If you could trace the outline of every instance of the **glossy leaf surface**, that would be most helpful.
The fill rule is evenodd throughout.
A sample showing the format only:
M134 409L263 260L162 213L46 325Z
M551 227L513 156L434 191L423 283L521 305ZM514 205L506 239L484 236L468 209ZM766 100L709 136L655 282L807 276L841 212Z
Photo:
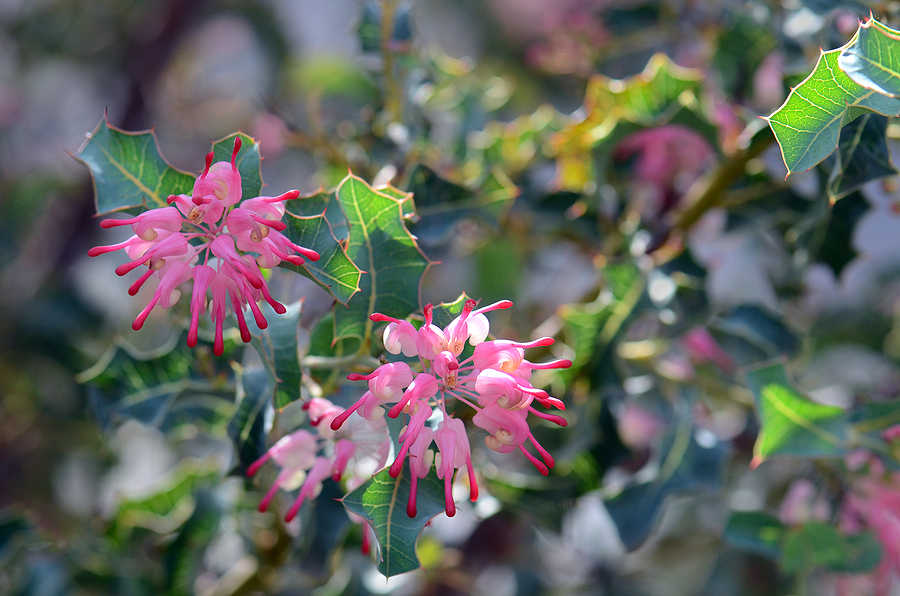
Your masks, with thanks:
M789 173L807 170L818 164L834 151L838 143L841 128L847 120L863 113L860 109L852 112L851 108L864 108L886 116L896 116L900 110L900 100L887 97L856 83L837 67L841 49L821 53L814 71L791 91L785 103L767 119L781 148L784 161Z
M153 131L127 132L112 126L105 117L74 156L90 169L94 187L97 214L102 214L145 206L149 208L165 207L167 197L172 194L191 193L196 176L173 168L167 163L160 153L156 138Z
M843 454L848 422L847 412L839 407L816 403L801 396L789 386L786 374L781 363L750 370L746 375L748 384L754 393L761 429L754 448L754 464L758 465L768 457L775 455L790 455L812 457L833 457Z
M443 512L445 507L442 483L433 472L418 482L417 499L417 516L411 519L407 514L407 504L410 492L409 467L406 463L397 479L390 477L388 468L383 470L351 492L343 500L345 506L352 512L366 519L373 527L378 538L381 556L379 570L387 577L414 570L420 566L415 550L416 541L427 523L435 516Z

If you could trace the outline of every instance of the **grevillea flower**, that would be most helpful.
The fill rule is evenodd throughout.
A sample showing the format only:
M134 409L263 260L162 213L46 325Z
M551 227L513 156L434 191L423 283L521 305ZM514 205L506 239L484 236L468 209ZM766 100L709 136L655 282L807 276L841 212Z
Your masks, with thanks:
M488 432L484 443L492 450L502 453L520 450L544 476L554 464L553 457L536 440L528 424L528 414L565 426L563 417L537 410L533 404L564 409L561 401L532 386L529 380L534 369L565 368L572 365L568 359L536 364L525 359L525 348L550 345L555 341L548 337L525 343L502 340L486 341L490 329L486 312L512 307L511 301L501 301L476 310L476 301L467 300L460 314L443 329L433 323L433 306L424 308L425 322L418 330L411 323L376 313L370 316L372 321L389 323L384 332L384 344L388 352L418 358L421 371L416 375L406 363L386 363L368 375L350 374L349 380L367 380L370 388L355 404L331 420L331 429L337 431L356 416L372 421L381 420L386 405L388 417L408 416L408 422L399 437L400 448L390 468L391 477L399 476L405 459L409 460L412 484L407 509L409 517L416 516L416 487L419 479L426 477L434 463L436 475L445 482L445 512L452 517L457 509L452 497L452 481L456 471L466 467L472 501L477 499L478 491L465 424L448 410L447 403L454 399L475 410L473 423ZM470 356L462 358L466 342L475 348ZM433 427L427 424L437 411L441 420ZM534 456L525 444L530 444L541 457Z
M128 290L134 296L151 276L158 280L157 289L147 306L137 317L131 327L138 331L155 306L170 307L177 302L181 294L179 286L192 279L191 320L187 342L193 348L197 343L200 316L208 309L215 326L214 354L220 355L224 352L223 327L228 311L235 313L243 342L251 341L243 310L248 307L257 326L263 330L268 324L256 302L265 299L279 315L287 310L271 296L259 267L272 268L284 260L299 266L307 260L318 261L318 253L293 243L281 233L287 226L281 220L285 212L284 202L299 197L299 191L293 190L274 197L262 196L241 201L241 177L235 161L242 142L236 137L231 161L212 163L213 153L207 154L205 170L195 182L191 195L182 194L168 197L170 206L149 210L131 219L105 219L99 224L105 228L130 225L135 235L122 243L92 248L88 253L91 257L122 249L131 260L115 269L119 276L143 266L148 268Z
M297 514L304 501L315 497L321 492L323 481L330 478L336 481L344 479L350 485L356 485L385 465L390 447L390 440L383 417L368 420L356 414L343 417L346 423L338 430L332 429L331 422L344 410L326 399L314 398L304 406L308 413L314 432L301 429L283 437L261 457L248 467L247 474L253 477L270 459L281 468L277 477L258 507L260 512L265 512L279 488L288 491L299 489L298 495L285 516L285 521L291 521Z
M879 596L887 596L896 592L891 590L900 580L900 472L888 470L881 460L864 450L848 455L845 462L848 467L863 474L852 483L851 489L845 493L841 509L840 527L845 533L852 534L866 530L873 532L882 547L882 559L866 579L871 584L866 592ZM839 584L838 594L863 593L859 591L854 592Z

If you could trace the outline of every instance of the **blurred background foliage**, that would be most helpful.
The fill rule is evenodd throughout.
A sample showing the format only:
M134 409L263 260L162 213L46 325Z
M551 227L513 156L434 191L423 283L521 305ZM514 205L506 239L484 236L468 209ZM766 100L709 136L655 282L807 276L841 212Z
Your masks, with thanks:
M858 445L876 446L887 465L897 466L896 444L877 443L880 420L896 421L900 348L897 329L900 211L896 178L842 180L840 200L831 207L833 162L789 177L763 120L809 71L820 49L843 45L870 9L896 27L895 2L678 0L332 0L6 0L0 4L0 511L0 593L21 595L168 594L632 594L639 595L832 593L850 571L869 571L882 555L870 534L838 535L833 526L855 471L827 458L774 458L751 468L759 425L746 368L777 358L802 394L853 413ZM517 308L491 315L494 333L510 339L552 334L575 367L543 378L554 394L566 398L570 428L537 433L559 463L547 480L518 464L479 455L489 497L427 528L418 549L425 570L384 580L358 548L361 540L330 485L292 526L255 511L259 491L239 474L265 444L272 418L267 376L247 354L188 351L160 312L139 335L129 329L140 303L129 299L108 263L87 259L87 248L110 241L96 224L89 173L71 158L106 110L110 123L127 130L154 128L164 155L175 167L196 173L210 141L240 130L261 141L263 177L272 193L333 187L347 172L413 192L416 215L408 224L432 265L422 279L421 303L452 301L463 291L486 302L511 298ZM313 356L331 341L319 333L332 299L310 281L280 270L273 273L273 293L288 304L303 296L301 341ZM139 378L182 383L131 406L109 398L135 379L94 365L136 362ZM304 422L303 412L289 406L274 420L273 438ZM804 540L833 545L840 556L830 559L803 550ZM782 502L809 486L803 515ZM343 385L334 400L354 401L357 388ZM886 122L880 131L893 146L898 132Z

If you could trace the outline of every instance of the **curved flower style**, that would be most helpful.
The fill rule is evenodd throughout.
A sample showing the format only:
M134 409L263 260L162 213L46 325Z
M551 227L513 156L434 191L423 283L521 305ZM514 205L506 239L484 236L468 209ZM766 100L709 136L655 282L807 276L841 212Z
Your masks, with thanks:
M330 427L336 431L344 427L345 422L359 416L370 421L380 420L388 406L387 416L395 419L402 413L409 415L409 421L399 438L401 448L390 468L390 475L398 477L405 459L409 457L412 483L407 510L409 517L416 516L416 488L418 479L426 477L434 461L437 477L445 481L445 512L452 517L456 510L451 492L453 476L456 470L466 467L472 500L477 500L478 488L472 464L470 447L464 423L447 412L447 401L454 398L476 410L472 423L488 432L485 442L490 449L504 454L519 449L544 476L554 464L553 457L537 442L528 425L529 413L564 427L567 423L562 417L537 410L532 404L536 401L542 406L565 409L561 401L532 386L528 379L534 369L565 368L573 364L568 359L536 364L524 359L524 349L550 345L555 341L548 337L525 343L502 340L487 341L489 323L484 313L513 306L511 301L501 301L476 310L475 300L467 300L461 314L443 329L433 324L433 307L429 305L424 308L425 322L418 330L409 322L377 313L370 315L372 321L389 323L384 331L384 345L389 352L419 358L422 372L414 375L410 367L402 362L384 364L369 375L350 374L349 380L368 380L369 389L355 404L331 420ZM434 430L425 424L437 407L443 417ZM461 360L466 342L475 347L472 355ZM524 445L530 442L541 458L536 457ZM437 454L430 448L432 444L437 445Z
M249 477L255 475L267 461L272 460L282 468L273 484L258 506L259 512L265 512L279 488L289 491L300 488L298 496L283 518L288 522L294 518L305 500L316 497L322 491L322 482L329 477L336 481L344 479L351 485L357 485L386 464L391 442L383 418L368 420L358 415L344 417L346 424L338 431L331 429L331 422L344 410L326 399L314 398L303 407L308 411L311 424L317 433L301 429L283 437L261 457L246 470Z
M319 259L318 252L294 244L281 233L287 226L280 220L285 212L284 201L298 198L300 191L293 190L275 197L262 196L241 201L241 177L235 162L242 141L236 137L231 162L212 163L213 153L207 154L205 171L195 182L191 195L172 195L167 199L170 206L149 210L131 219L105 219L100 224L103 228L131 225L135 235L120 244L94 247L87 253L92 257L122 249L133 260L115 269L120 277L145 264L148 268L128 290L133 297L150 277L157 277L158 286L148 305L137 317L131 327L139 331L155 305L170 308L180 297L179 286L188 281L193 281L190 309L192 315L187 341L190 347L197 346L199 318L209 308L215 327L214 353L220 356L224 352L223 332L224 320L229 310L235 314L243 342L250 342L250 333L245 320L244 308L248 306L259 329L267 328L267 321L257 305L258 300L266 300L279 315L287 310L271 296L260 269L277 266L283 260L298 265Z

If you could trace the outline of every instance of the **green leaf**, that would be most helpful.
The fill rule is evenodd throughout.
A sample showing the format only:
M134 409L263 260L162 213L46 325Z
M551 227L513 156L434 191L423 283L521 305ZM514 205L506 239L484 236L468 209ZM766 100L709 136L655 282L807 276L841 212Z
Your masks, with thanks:
M307 276L328 291L342 304L346 305L352 296L360 290L361 269L348 257L344 242L338 241L346 238L346 221L336 200L325 192L287 202L287 228L284 233L293 243L317 251L320 256L319 261L308 261L301 267L283 261L280 266ZM304 213L318 213L312 217Z
M464 291L458 298L453 301L448 303L442 302L438 305L434 306L432 313L433 323L439 327L444 328L455 318L460 315L464 307L466 301L472 299Z
M757 465L771 455L790 455L810 457L835 457L843 454L848 424L847 412L839 407L820 404L807 400L790 388L782 363L760 366L746 373L747 382L755 396L757 412L760 420L761 429L755 445L753 465Z
M254 198L260 196L264 185L262 181L260 163L261 163L259 143L249 136L243 133L234 133L218 141L214 142L212 147L213 157L213 164L222 161L231 162L235 139L239 138L241 142L241 147L235 159L235 163L241 176L242 200Z
M165 431L184 425L203 423L213 426L223 423L232 412L235 392L231 370L226 357L214 357L210 350L188 348L183 335L173 337L168 344L151 353L141 353L121 340L116 341L97 364L77 377L80 382L86 383L89 403L100 426L107 432L129 418Z
M235 413L228 422L227 433L235 446L237 454L237 462L232 474L245 476L248 467L265 453L267 436L266 427L267 414L272 411L272 393L270 381L270 373L264 368L245 368L241 376L242 394Z
M439 244L445 242L461 221L476 218L495 226L502 220L518 193L517 187L498 169L494 168L479 188L468 188L442 178L433 170L423 165L417 165L411 173L407 187L415 198L415 211L418 216L411 228L417 237L431 244Z
M347 256L367 273L360 280L360 292L354 295L345 308L337 307L334 312L334 341L350 337L366 342L370 337L373 325L368 315L376 312L398 318L404 318L419 308L419 289L422 276L431 264L405 226L403 208L408 196L393 188L374 189L361 179L350 173L337 188L336 197L348 222L349 236L346 247Z
M124 538L131 529L137 527L149 529L159 534L168 534L173 532L187 520L193 512L195 503L193 496L198 489L210 486L220 478L219 465L213 461L201 462L194 460L184 460L173 472L170 484L151 496L142 499L128 500L121 503L116 513L113 533L118 535L120 539Z
M724 532L724 538L730 543L738 548L756 553L774 559L779 557L781 552L781 544L785 530L784 525L776 518L761 512L735 512L730 517Z
M823 238L817 251L814 255L815 260L830 266L836 278L840 276L843 268L853 261L858 255L854 245L853 234L856 224L865 213L870 209L870 205L860 193L851 193L832 206L828 211L828 219Z
M408 517L406 509L411 487L409 478L410 472L406 462L397 479L390 477L388 468L383 470L348 494L342 501L348 510L366 519L372 526L378 537L381 555L379 569L384 576L389 577L417 569L420 565L415 550L415 544L425 525L435 516L444 511L445 506L442 481L433 473L419 480L417 491L417 515L413 518Z
M838 64L842 71L860 86L891 97L900 97L900 31L892 29L874 19L869 19L861 25L851 41L841 51Z
M841 132L838 147L838 160L829 179L828 192L833 202L858 189L870 181L894 175L899 173L892 163L886 137L889 119L885 117L871 112L867 112L846 125Z
M576 378L582 370L602 357L608 346L632 312L644 292L645 282L638 269L631 262L619 265L609 265L603 268L605 287L596 300L586 304L570 304L560 307L559 312L566 329L566 340L575 354L571 368L559 371L562 378L570 380Z
M857 111L850 113L849 108L864 108L886 116L896 116L900 110L900 100L887 97L858 85L838 68L838 58L842 49L822 53L813 72L796 87L792 89L785 103L767 119L780 146L788 173L810 169L830 155L838 143L841 128L846 121L863 112Z
M93 182L97 213L102 214L145 206L149 208L165 207L167 197L172 194L191 193L195 179L194 175L176 169L169 165L160 154L156 137L152 131L130 133L113 127L105 117L74 156L90 170Z
M722 480L721 466L728 449L727 443L719 441L712 445L702 445L697 442L692 424L683 423L667 440L662 450L663 456L658 475L651 480L629 486L613 498L605 500L604 504L619 532L620 538L627 549L632 550L641 545L651 532L658 518L667 497L676 493L717 488Z
M643 72L623 80L617 80L601 75L595 75L588 81L583 108L578 112L584 114L583 119L571 123L555 135L551 143L556 153L557 177L560 188L580 192L585 191L585 185L594 180L591 149L608 139L621 121L644 126L657 126L665 123L686 105L697 104L696 94L702 84L702 73L698 70L679 67L664 54L660 53L651 57Z
M252 318L248 322L252 337L251 341L261 357L264 367L268 374L275 408L279 410L300 399L303 373L299 360L308 351L309 339L307 332L300 327L301 301L286 306L286 313L276 314L267 303L261 307L268 322L268 327L264 330L257 329Z
M782 567L788 574L823 566L836 571L858 573L872 570L879 562L882 555L881 547L872 533L868 532L850 535L842 535L832 524L816 521L812 521L798 528L790 530L785 538L782 551Z
M195 582L207 549L216 533L222 516L222 505L212 493L201 490L196 496L196 504L193 512L171 544L167 545L165 551L165 564L167 575L167 593L171 596L187 596L195 594Z
M894 400L886 402L881 402L861 403L854 406L852 418L855 430L864 434L868 433L879 432L896 425L900 424L900 400Z

